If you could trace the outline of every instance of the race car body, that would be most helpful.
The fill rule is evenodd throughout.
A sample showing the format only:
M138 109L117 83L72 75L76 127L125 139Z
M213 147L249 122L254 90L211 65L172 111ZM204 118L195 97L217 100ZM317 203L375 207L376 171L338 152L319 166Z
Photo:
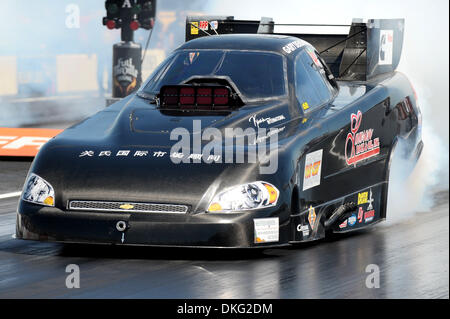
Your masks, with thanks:
M345 232L369 227L385 219L390 163L395 146L401 139L408 147L405 156L415 161L422 150L420 112L413 89L405 76L395 71L380 72L363 81L342 81L336 78L313 46L299 38L284 35L233 34L202 37L185 43L164 61L137 92L63 132L43 146L31 166L18 208L16 238L66 242L132 245L239 248L280 246L323 238L327 232Z

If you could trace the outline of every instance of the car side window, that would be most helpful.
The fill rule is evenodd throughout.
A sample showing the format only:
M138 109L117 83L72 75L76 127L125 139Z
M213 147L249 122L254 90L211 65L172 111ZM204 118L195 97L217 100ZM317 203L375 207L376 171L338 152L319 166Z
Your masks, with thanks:
M324 82L324 77L320 72L325 72L320 62L314 54L308 53L308 49L304 49L298 55L295 62L295 71L296 93L297 98L303 110L305 111L321 105L329 100L332 96L329 86Z

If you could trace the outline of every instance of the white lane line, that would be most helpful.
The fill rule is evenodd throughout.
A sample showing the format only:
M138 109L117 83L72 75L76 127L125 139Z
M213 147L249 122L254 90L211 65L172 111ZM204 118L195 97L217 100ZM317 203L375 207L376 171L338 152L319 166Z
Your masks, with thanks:
M20 191L16 192L8 193L4 194L0 194L0 199L2 199L16 197L20 196L22 192Z

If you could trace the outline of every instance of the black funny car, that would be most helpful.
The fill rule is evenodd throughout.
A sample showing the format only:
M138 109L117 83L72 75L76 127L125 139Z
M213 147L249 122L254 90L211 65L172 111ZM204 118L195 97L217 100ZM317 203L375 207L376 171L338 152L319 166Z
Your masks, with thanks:
M322 35L284 35L267 32L198 36L179 47L159 66L138 91L87 119L67 129L42 147L31 166L18 207L16 237L22 239L78 243L163 246L244 248L280 246L323 238L328 233L341 233L369 227L385 219L391 159L399 141L408 146L402 155L414 162L420 155L423 145L421 138L421 116L414 90L406 77L395 70L399 62L403 38L403 20L370 20L366 23L352 23L349 35L338 37ZM216 20L205 27L217 25Z

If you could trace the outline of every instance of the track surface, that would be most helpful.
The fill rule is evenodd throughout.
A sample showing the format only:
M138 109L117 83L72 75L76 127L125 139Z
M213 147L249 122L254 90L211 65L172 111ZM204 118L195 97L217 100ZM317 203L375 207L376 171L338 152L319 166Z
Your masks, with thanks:
M286 249L272 249L258 252L181 249L161 249L79 245L73 246L12 239L15 227L15 213L18 197L0 199L0 298L449 298L449 208L448 190L435 194L435 207L429 212L419 212L410 218L401 222L381 224L370 230L333 239ZM28 162L0 161L0 195L20 190L29 166ZM81 287L77 289L67 289L65 283L67 274L65 270L68 264L76 264L80 267ZM380 289L366 289L366 267L370 264L377 264L380 270Z

